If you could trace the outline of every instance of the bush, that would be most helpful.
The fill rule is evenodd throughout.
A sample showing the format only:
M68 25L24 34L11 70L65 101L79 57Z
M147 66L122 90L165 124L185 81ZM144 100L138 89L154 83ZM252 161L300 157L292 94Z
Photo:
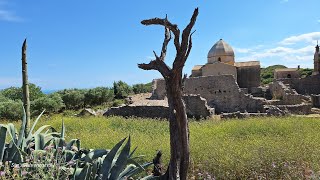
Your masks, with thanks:
M65 106L62 99L60 95L56 93L54 93L37 99L31 102L31 107L32 115L39 115L45 108L46 112L52 113L55 113L61 110Z
M15 100L6 100L8 101L0 102L0 119L14 120L18 120L22 118L23 114L22 107L23 105L22 101L18 100L14 101Z
M105 104L109 102L113 102L112 101L114 97L114 93L113 90L105 87L96 87L98 88L90 89L85 93L84 97L85 105L93 106L96 105L100 105Z
M122 81L117 81L119 82L114 82L113 86L115 98L120 99L122 99L128 97L132 92L132 88L126 83Z
M12 87L5 89L0 92L7 98L13 100L22 100L23 97L22 92L22 88L15 87ZM42 92L40 87L35 85L36 84L29 83L29 89L30 101L32 101L41 97L42 97L46 95Z
M75 89L65 89L65 90L57 92L58 93L60 94L65 105L67 109L77 109L82 108L84 107L85 95L86 91L85 90Z
M133 89L132 87L134 93L137 94L141 93L145 93L152 92L152 83L148 83L146 84L137 84L133 85Z

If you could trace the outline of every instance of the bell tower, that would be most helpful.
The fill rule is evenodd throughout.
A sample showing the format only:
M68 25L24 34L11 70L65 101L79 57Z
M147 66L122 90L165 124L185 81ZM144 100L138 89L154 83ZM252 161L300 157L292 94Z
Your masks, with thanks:
M320 55L318 41L317 42L317 46L315 47L314 62L314 68L313 75L315 75L320 74Z

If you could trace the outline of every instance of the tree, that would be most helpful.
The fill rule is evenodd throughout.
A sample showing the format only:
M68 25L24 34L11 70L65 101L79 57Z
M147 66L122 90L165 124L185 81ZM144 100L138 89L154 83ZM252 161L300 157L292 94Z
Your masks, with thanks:
M117 81L119 82L114 82L113 86L115 98L120 99L122 99L128 97L129 94L132 93L132 88L126 83L122 81Z
M169 107L170 144L170 152L171 154L169 166L166 173L160 178L165 179L180 179L184 180L187 179L187 173L189 165L189 158L190 154L189 145L189 130L185 106L182 96L183 81L186 76L182 79L183 68L192 48L192 35L191 31L196 21L198 14L198 7L194 11L189 23L183 31L180 43L180 31L177 25L172 23L166 18L162 19L156 18L141 21L142 25L159 25L164 26L165 31L165 35L160 56L158 56L154 51L155 59L146 64L138 64L138 67L144 70L156 70L160 72L164 78L166 83L166 89ZM174 36L174 44L176 51L176 56L173 63L172 68L171 68L164 62L167 50L167 46L171 39L171 32Z

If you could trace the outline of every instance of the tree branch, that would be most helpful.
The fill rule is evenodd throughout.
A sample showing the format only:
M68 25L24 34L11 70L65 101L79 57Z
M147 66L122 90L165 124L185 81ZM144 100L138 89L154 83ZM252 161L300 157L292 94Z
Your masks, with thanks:
M176 48L177 51L177 53L180 48L180 31L177 25L176 24L172 24L169 20L168 22L167 16L165 19L155 18L145 20L141 21L141 24L148 26L149 25L161 25L166 27L173 33L175 37L174 38L174 44Z
M179 52L177 52L177 57L174 62L173 67L174 71L176 71L184 66L187 56L185 55L189 55L190 52L188 53L186 52L192 50L188 48L192 46L192 40L191 42L191 46L189 45L190 39L190 33L196 21L198 14L199 14L198 9L197 7L194 11L189 23L183 31L181 44Z
M190 34L189 39L189 40L187 52L185 56L186 58L187 59L191 51L192 45L192 36L195 32L197 30L195 30Z
M170 28L165 27L165 38L163 43L162 48L160 59L160 60L164 61L165 59L166 54L167 50L167 46L169 42L171 39L171 33L169 29Z

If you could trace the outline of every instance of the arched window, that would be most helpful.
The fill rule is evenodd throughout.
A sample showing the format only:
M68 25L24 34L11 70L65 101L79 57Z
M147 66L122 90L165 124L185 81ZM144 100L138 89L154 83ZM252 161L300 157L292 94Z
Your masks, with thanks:
M291 78L291 74L287 74L287 78Z
M221 57L219 57L218 60L218 62L221 62Z

